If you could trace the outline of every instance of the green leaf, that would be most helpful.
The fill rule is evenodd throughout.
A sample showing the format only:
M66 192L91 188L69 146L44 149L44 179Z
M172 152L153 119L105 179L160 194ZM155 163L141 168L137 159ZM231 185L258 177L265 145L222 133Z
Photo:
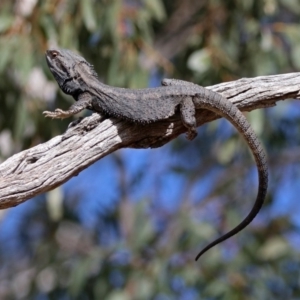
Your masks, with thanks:
M211 296L209 297L221 297L227 290L228 292L228 284L222 280L212 280L209 284L209 281L205 289L205 293L209 295Z
M127 293L120 291L114 291L105 299L110 300L130 300L132 299Z
M14 120L14 136L15 140L20 140L23 135L24 135L25 125L28 118L27 113L27 111L25 107L26 98L24 97L22 97L17 103L16 110L16 114Z
M223 164L227 164L232 160L234 155L235 155L237 144L235 139L229 139L223 143L221 151L217 151L217 156L219 163Z
M295 13L300 13L300 11L299 0L283 0L285 1L280 1L283 6L284 6L291 11L293 11Z
M5 31L12 25L13 21L13 20L12 16L6 15L1 14L0 17L0 33Z
M14 55L14 51L12 51L13 47L11 40L3 39L0 43L1 52L0 59L0 72L3 72L4 70L7 66L10 60L13 56Z
M56 41L57 39L57 32L54 21L54 18L48 15L44 14L43 14L40 19L39 22L41 27L44 31L47 39L51 41L52 40Z
M264 246L260 249L259 254L260 257L265 260L274 260L279 258L287 253L289 253L290 246L289 245L285 239L281 237L274 237L268 239Z
M256 133L257 135L261 135L264 131L264 111L262 110L255 110L250 113L249 113L247 117L248 117L249 121L250 122L252 127Z
M83 16L83 20L86 27L89 31L94 31L96 28L97 23L96 21L94 7L95 4L90 0L82 0L81 3L81 7Z
M58 221L62 218L63 212L63 196L62 187L57 187L56 189L52 190L47 193L46 194L47 207L49 214L50 218L54 221Z
M202 73L206 71L210 68L211 64L211 59L210 55L209 50L205 49L201 49L196 51L191 54L187 62L188 67L189 69L197 72Z
M145 3L148 9L152 14L155 19L159 21L163 21L164 20L166 16L163 4L161 0L146 0Z

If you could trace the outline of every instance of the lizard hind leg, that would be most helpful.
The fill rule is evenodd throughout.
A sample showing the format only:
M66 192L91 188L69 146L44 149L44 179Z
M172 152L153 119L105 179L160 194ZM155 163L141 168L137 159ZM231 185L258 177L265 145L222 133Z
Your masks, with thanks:
M195 106L191 97L184 97L180 105L180 108L181 118L184 126L188 129L187 136L186 136L188 140L192 140L197 136L197 132L196 128L197 128L195 113Z
M195 106L193 101L191 97L184 97L180 105L180 109L182 121L184 125L188 130L187 137L187 139L192 140L197 136L197 132L196 128L197 128L195 113L196 114L195 110ZM176 79L163 79L160 83L164 86L193 86L196 85L192 83L187 81Z

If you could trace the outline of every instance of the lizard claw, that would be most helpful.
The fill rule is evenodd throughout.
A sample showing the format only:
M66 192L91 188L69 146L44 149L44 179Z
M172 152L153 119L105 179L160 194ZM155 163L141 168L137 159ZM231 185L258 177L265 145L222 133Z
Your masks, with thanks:
M68 117L71 115L67 112L69 111L64 111L60 109L56 109L53 113L53 111L45 111L42 113L46 116L44 117L50 117L54 119L63 119Z
M186 138L191 141L192 140L197 136L197 131L192 129L190 130L186 133Z

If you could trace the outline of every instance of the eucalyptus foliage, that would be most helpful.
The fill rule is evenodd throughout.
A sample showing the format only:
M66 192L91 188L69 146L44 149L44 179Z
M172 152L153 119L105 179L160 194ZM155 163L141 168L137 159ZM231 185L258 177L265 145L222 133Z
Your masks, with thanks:
M247 116L266 147L271 169L270 191L264 208L253 224L236 237L213 249L195 264L194 257L200 248L219 234L232 228L243 218L254 200L257 186L253 163L245 146L236 132L224 121L214 122L200 129L197 141L189 144L179 137L172 145L156 150L128 150L120 151L94 165L64 186L5 212L2 216L0 228L0 299L106 299L110 300L173 299L300 299L299 266L299 172L300 112L297 101L283 103L275 108L254 111ZM17 1L1 0L0 8L0 160L4 159L19 151L47 140L65 130L71 120L55 121L43 118L42 111L69 107L73 100L59 91L45 63L44 52L53 46L77 50L93 64L101 80L110 85L137 88L158 84L162 77L174 77L191 81L206 86L211 84L240 78L299 71L300 33L300 8L298 0L225 0L203 1L195 0L176 1L164 0L21 0Z

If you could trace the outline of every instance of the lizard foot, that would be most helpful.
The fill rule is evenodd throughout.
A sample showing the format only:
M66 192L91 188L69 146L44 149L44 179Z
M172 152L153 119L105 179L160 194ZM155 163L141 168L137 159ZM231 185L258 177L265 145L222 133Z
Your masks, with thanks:
M197 136L197 131L195 130L189 130L186 134L186 138L191 141L192 140Z
M60 109L57 109L53 112L49 111L45 111L42 113L46 116L44 117L50 117L54 119L63 119L71 116L70 112L68 111L64 111Z

